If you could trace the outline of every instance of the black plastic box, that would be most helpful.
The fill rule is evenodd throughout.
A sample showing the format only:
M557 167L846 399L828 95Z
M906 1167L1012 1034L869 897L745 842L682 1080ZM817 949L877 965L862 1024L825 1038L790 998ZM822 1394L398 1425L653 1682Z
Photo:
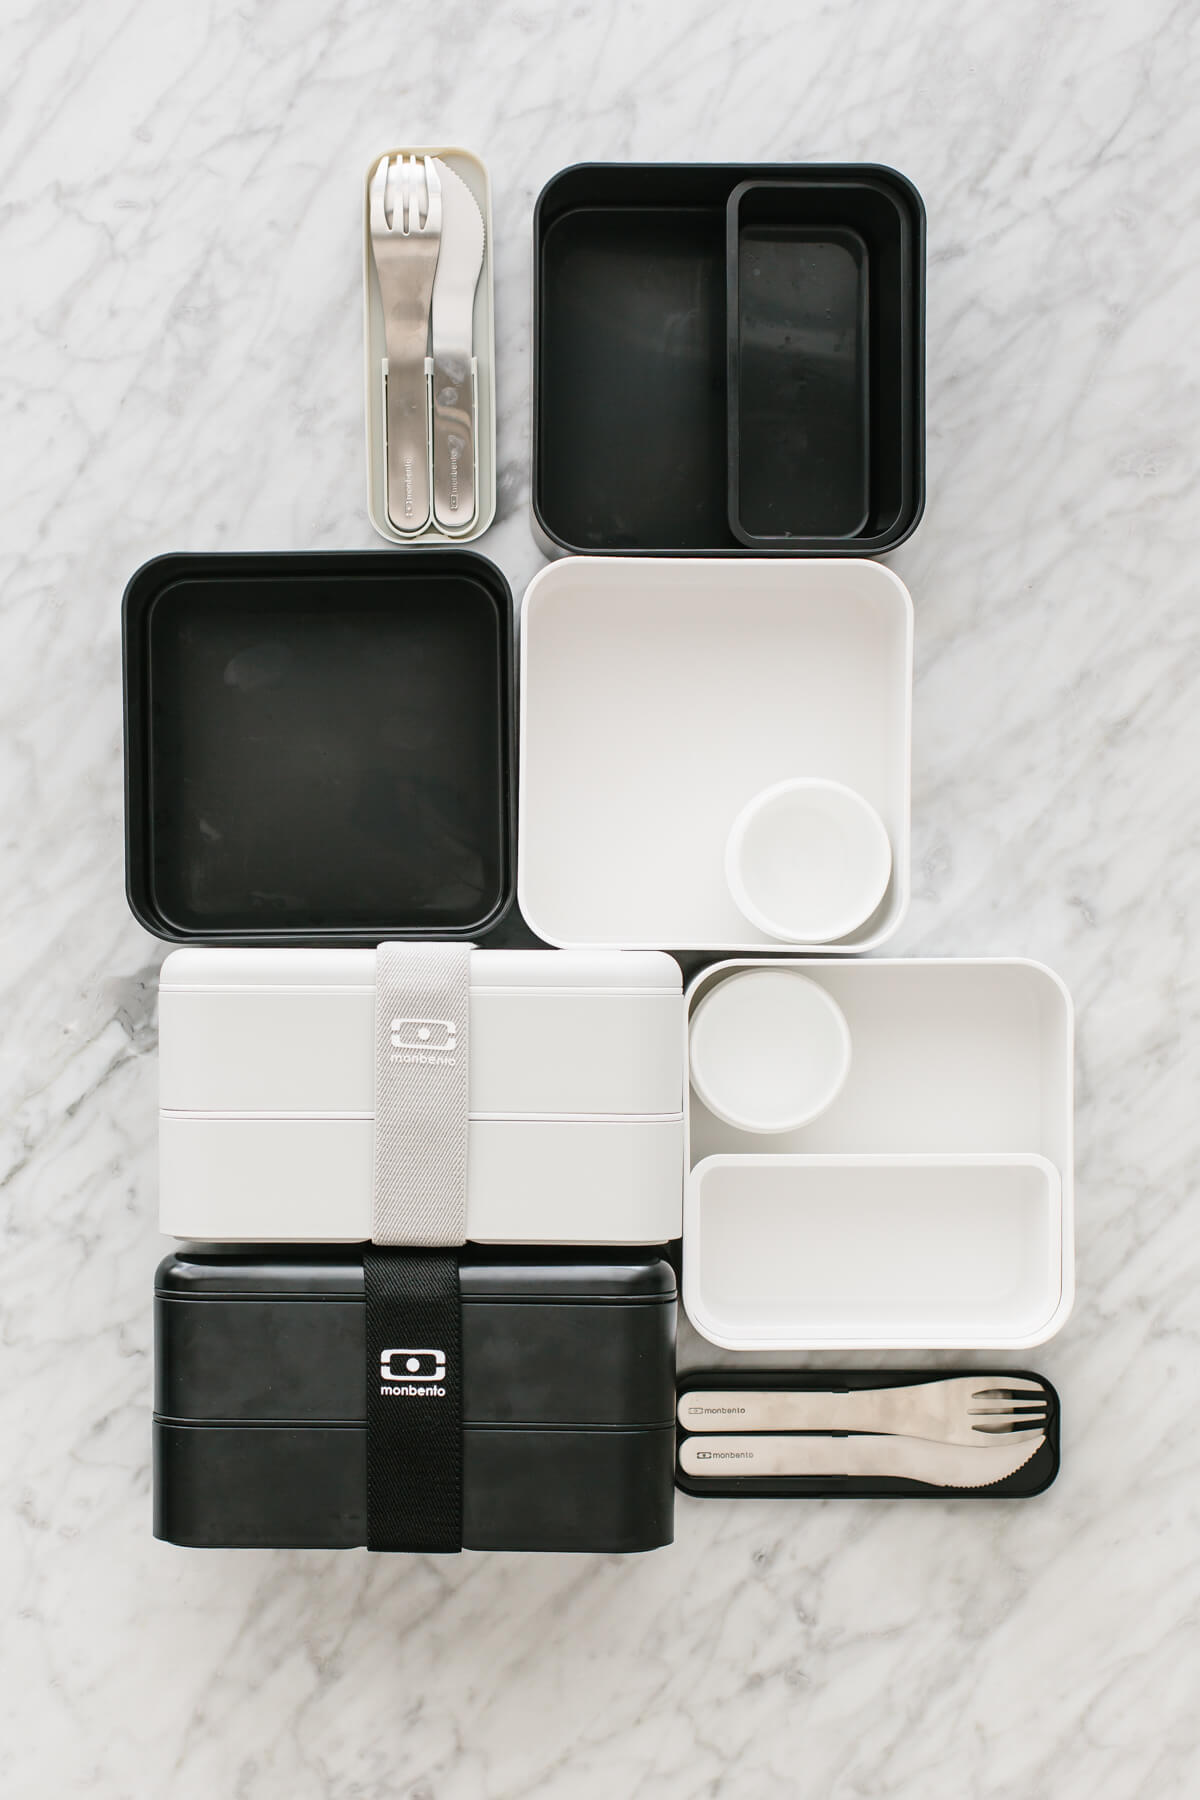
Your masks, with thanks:
M471 1549L615 1552L645 1551L673 1541L676 1283L671 1265L655 1251L495 1252L468 1245L461 1257L463 1404L463 1543ZM193 1547L353 1547L366 1543L366 1428L365 1307L361 1253L324 1248L250 1253L179 1252L162 1261L155 1287L154 1532L159 1538Z
M535 211L533 510L535 528L546 549L581 553L863 555L894 548L916 528L924 504L924 209L918 192L901 174L876 165L686 165L592 164L567 168L545 185ZM805 327L813 296L799 293L805 247L817 242L845 255L851 244L860 279L830 287L830 256L815 273L824 291L817 339ZM842 308L854 394L846 401L828 378L824 305ZM740 278L774 289L768 309L746 307L747 332L739 329ZM860 395L868 433L847 443L845 425ZM764 455L758 438L782 430L777 456ZM831 434L827 411L832 396L838 416ZM818 404L806 411L805 388Z
M474 937L493 927L510 905L515 885L515 770L511 592L498 568L473 552L441 549L348 553L169 555L145 564L129 582L123 604L127 893L134 915L154 935L176 942L260 944L375 944L387 937Z

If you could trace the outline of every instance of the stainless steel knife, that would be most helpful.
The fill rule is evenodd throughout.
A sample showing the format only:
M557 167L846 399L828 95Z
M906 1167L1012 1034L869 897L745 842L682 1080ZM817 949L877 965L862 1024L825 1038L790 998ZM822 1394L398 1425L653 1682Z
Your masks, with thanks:
M814 1435L711 1436L698 1435L685 1438L678 1451L681 1469L692 1477L719 1479L732 1477L855 1478L900 1478L940 1487L979 1488L994 1485L1016 1472L1035 1455L1045 1441L1043 1433L1034 1438L966 1446L887 1436L826 1437Z
M432 293L431 331L433 368L433 511L435 523L442 529L457 533L470 527L476 512L475 467L477 426L472 376L474 298L484 255L484 222L477 202L464 181L440 159L434 159L440 178L443 211L441 245Z

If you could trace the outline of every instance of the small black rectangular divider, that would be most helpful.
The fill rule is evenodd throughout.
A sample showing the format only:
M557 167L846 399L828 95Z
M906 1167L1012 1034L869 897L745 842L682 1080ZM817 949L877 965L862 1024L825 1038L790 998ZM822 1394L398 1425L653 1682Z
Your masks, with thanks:
M730 246L730 311L729 458L732 530L749 545L808 535L856 537L863 532L870 510L869 254L860 234L842 227L741 221L735 226ZM766 183L752 188L754 196L779 197Z
M919 515L920 482L914 335L919 314L912 210L895 180L834 181L817 178L793 182L745 182L732 192L728 209L729 425L730 525L748 548L829 551L829 539L846 539L860 555L891 548L911 531Z
M252 944L377 942L388 936L474 936L499 921L511 901L516 877L511 593L499 569L472 551L440 550L318 554L172 555L147 563L130 581L124 600L127 889L132 910L146 929L173 941Z

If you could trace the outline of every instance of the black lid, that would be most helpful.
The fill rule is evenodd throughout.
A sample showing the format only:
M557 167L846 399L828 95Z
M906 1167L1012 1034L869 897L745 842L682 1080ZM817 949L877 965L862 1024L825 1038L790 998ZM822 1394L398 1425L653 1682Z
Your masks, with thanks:
M460 1255L460 1287L465 1301L480 1298L594 1301L673 1300L677 1294L675 1272L659 1248L586 1247L555 1249L466 1245ZM355 1246L266 1246L236 1252L183 1249L165 1256L156 1273L155 1293L164 1296L253 1297L363 1297L362 1249Z
M669 1426L674 1415L675 1276L659 1250L491 1250L469 1245L462 1253L461 1323L464 1420L490 1425ZM356 1423L364 1420L368 1379L367 1326L361 1250L345 1247L219 1252L183 1250L164 1259L156 1281L156 1412L184 1423Z

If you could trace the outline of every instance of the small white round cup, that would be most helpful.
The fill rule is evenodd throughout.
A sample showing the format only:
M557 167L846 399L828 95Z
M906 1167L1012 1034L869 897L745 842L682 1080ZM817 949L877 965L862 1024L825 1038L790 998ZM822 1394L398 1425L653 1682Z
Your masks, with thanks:
M820 778L799 778L780 782L755 795L734 821L725 846L725 875L731 895L742 914L768 936L791 943L817 944L837 941L851 934L873 914L887 890L892 868L892 850L886 827L875 808L857 791L839 782Z
M777 1133L797 1129L822 1113L840 1093L851 1067L851 1038L843 1012L825 989L812 979L791 969L763 968L738 971L716 982L694 1008L689 1028L689 1067L692 1088L709 1111L729 1125L748 1132Z

